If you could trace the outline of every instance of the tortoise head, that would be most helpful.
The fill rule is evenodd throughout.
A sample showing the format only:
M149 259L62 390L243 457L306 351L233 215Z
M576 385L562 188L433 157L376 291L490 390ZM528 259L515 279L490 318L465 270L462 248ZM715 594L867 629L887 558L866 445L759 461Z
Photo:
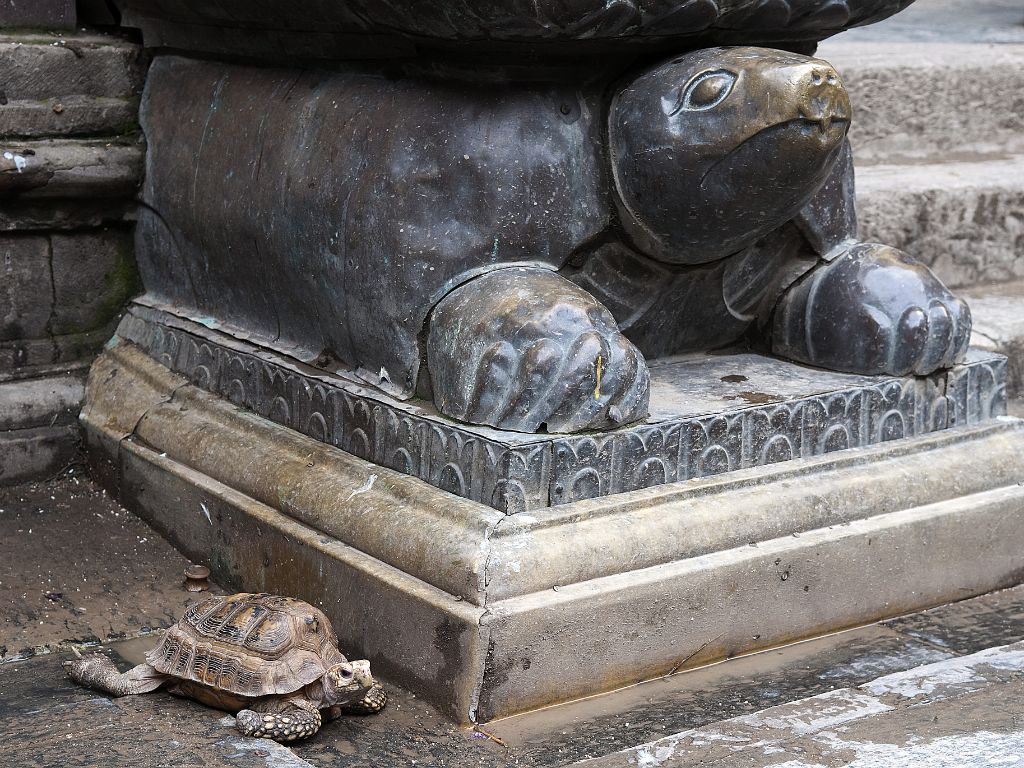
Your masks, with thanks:
M638 249L655 259L676 264L703 264L735 253L792 218L822 186L839 157L850 124L850 100L834 68L822 60L771 49L742 47L706 49L680 56L642 73L614 96L609 116L609 143L616 198L623 228Z
M323 691L327 705L345 704L362 698L374 683L368 660L357 661L346 661L335 664L328 669L322 679Z

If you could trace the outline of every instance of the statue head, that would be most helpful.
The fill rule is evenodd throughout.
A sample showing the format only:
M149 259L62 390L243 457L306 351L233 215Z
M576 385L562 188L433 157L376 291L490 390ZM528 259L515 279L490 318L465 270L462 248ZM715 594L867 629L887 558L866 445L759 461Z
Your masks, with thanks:
M639 75L614 96L609 115L609 144L616 199L623 228L636 247L653 258L673 264L701 264L735 253L792 218L824 183L839 156L851 119L850 100L834 68L822 60L771 49L739 47L701 50L672 59Z

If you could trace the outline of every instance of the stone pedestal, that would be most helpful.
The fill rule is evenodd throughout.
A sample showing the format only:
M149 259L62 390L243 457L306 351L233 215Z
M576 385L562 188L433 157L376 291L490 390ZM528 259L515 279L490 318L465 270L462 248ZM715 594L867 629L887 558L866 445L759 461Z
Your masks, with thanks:
M336 625L343 647L462 721L485 721L1019 582L1024 490L1018 485L1024 424L1005 420L1005 358L968 351L970 309L909 254L858 238L849 130L852 106L835 67L808 56L826 36L899 12L910 0L561 0L425 3L324 3L294 13L281 2L118 0L124 23L139 27L155 56L140 109L148 155L135 248L145 290L90 373L83 419L96 470L136 510L228 585L291 594L319 604ZM807 367L732 348L746 343Z
M125 502L228 586L293 594L323 607L338 629L343 648L366 658L387 678L401 682L460 721L483 721L1018 583L1024 534L1024 489L1020 488L1024 424L1001 416L1002 358L973 353L968 363L939 378L849 382L825 389L807 369L747 357L740 373L725 373L730 358L681 361L696 392L729 377L747 394L690 412L677 400L677 412L664 400L664 421L721 423L720 446L733 423L738 429L735 470L565 503L504 512L430 485L453 461L419 461L440 471L404 474L330 445L332 435L352 434L353 413L379 425L371 444L417 444L411 423L498 445L510 435L467 433L417 404L401 406L362 395L345 381L327 381L257 348L138 307L91 371L83 420L96 466ZM840 419L847 444L802 437L818 412ZM260 399L235 403L214 393L241 381L231 366L252 371ZM760 445L794 446L792 460L764 464L778 453L745 450L756 433ZM563 437L533 436L555 457ZM298 414L327 431L296 430ZM348 411L309 407L316 402L348 404ZM599 489L601 464L586 467ZM846 449L822 455L807 444ZM146 343L163 366L127 338ZM893 398L885 407L871 405L888 391ZM613 446L628 430L600 438Z

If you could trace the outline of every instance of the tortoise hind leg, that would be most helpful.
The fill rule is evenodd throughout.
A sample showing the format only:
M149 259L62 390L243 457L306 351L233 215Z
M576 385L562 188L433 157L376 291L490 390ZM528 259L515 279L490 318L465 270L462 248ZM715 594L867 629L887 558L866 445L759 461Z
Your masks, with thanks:
M293 705L275 711L264 712L251 709L243 709L236 714L236 724L240 732L246 736L272 739L278 742L288 742L314 735L320 728L322 721L320 713L314 706L304 707Z
M80 685L111 694L117 697L147 693L157 689L169 679L166 675L161 674L148 664L141 664L124 673L120 673L109 657L98 653L83 657L75 650L77 659L63 662L65 670L71 679Z

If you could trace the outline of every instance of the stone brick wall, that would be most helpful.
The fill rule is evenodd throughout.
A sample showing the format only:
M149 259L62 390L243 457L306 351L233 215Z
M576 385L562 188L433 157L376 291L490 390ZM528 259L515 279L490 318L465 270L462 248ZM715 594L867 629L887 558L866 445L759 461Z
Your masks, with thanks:
M78 404L76 398L89 363L111 336L126 300L140 289L132 251L135 195L141 178L144 148L136 119L145 66L139 46L121 37L97 33L5 29L0 35L0 483L16 482L57 468L72 455Z

